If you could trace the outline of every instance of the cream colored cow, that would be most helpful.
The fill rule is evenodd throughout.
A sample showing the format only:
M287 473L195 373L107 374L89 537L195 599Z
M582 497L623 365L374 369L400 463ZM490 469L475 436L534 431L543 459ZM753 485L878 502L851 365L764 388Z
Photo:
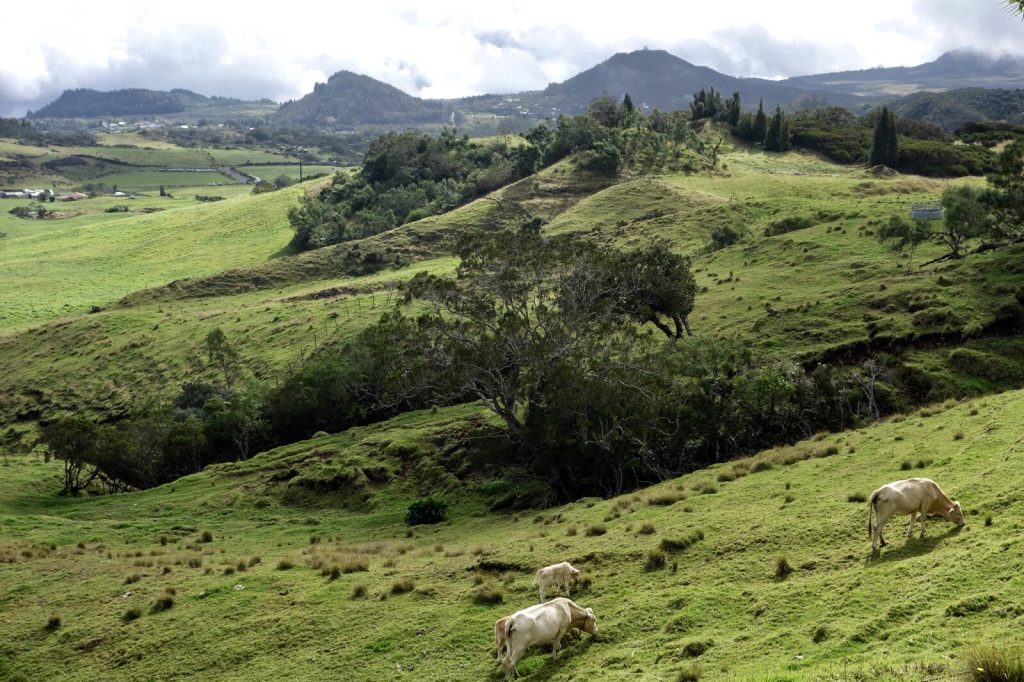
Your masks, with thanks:
M937 514L962 527L965 521L959 502L950 499L933 480L924 478L912 478L887 484L876 490L870 497L868 531L874 551L887 544L882 536L882 528L891 516L898 515L910 515L910 521L907 528L907 536L912 538L915 516L920 515L921 537L925 536L925 522L928 515ZM876 519L876 523L872 526L872 514Z

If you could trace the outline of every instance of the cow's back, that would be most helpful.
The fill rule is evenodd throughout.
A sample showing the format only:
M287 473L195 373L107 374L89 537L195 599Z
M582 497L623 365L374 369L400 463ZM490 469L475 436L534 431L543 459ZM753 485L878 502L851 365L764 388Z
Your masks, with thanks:
M897 481L887 484L878 489L871 498L880 504L886 504L895 510L905 514L920 509L924 506L930 507L940 493L938 485L930 479L924 478L911 478Z

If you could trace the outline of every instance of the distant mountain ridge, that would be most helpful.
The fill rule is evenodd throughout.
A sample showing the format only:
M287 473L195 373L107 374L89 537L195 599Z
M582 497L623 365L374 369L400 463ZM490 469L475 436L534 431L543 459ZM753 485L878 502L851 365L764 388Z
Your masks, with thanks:
M890 67L794 77L779 81L735 77L686 61L664 50L642 50L618 54L562 82L550 84L542 90L438 100L419 98L371 77L341 70L304 96L275 108L268 99L255 102L204 96L188 90L159 91L134 88L104 92L87 89L69 90L30 117L37 118L82 118L116 116L149 116L191 113L198 116L214 105L233 114L267 117L273 125L348 131L360 126L457 125L462 129L479 130L483 127L521 129L545 118L582 112L593 98L603 95L619 98L627 93L644 110L660 109L667 111L687 108L694 91L712 86L726 95L739 91L745 108L752 109L761 99L768 110L779 104L788 109L840 105L859 112L901 96L914 95L907 104L894 104L901 115L937 123L947 129L962 124L964 118L1010 120L1024 114L1014 108L1018 99L1007 92L1024 87L1024 57L995 58L968 50L949 51L931 62L910 67ZM967 87L979 92L948 94L940 92Z
M326 83L317 83L312 92L297 100L283 104L273 117L275 124L312 127L347 128L355 125L427 123L444 121L449 112L449 107L441 101L421 99L408 94L392 86L367 76L347 71L341 71L332 75Z
M926 90L939 91L967 88L994 88L1011 89L1024 88L1024 57L1008 56L994 57L968 49L960 49L944 53L934 61L910 67L886 67L794 77L779 82L798 88L814 88L827 91L867 96L904 95Z
M216 96L207 96L185 89L175 89L164 91L136 88L101 91L85 88L66 90L55 100L37 111L28 113L28 118L85 118L163 115L185 112L188 108L209 105L261 105L274 104L270 99L251 102L240 99Z

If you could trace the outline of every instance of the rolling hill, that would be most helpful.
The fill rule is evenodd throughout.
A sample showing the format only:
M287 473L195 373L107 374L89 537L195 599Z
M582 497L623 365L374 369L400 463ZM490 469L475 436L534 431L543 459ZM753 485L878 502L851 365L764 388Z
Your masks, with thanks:
M288 256L286 211L311 184L275 193L184 205L150 215L28 223L2 241L0 283L19 318L0 327L0 424L31 441L34 426L68 413L106 422L124 417L146 401L170 400L186 381L216 381L216 371L201 361L203 338L219 328L237 349L247 384L270 386L286 380L313 353L352 338L396 306L399 285L421 272L453 274L452 238L466 230L519 226L524 213L541 219L543 233L629 248L664 239L673 251L692 257L697 293L691 321L698 340L732 341L768 360L853 370L867 357L884 352L906 364L927 404L856 430L825 434L629 492L543 509L500 510L510 482L476 461L493 444L492 417L476 403L428 409L332 434L322 433L143 492L61 498L61 464L33 453L4 454L0 477L0 602L10 636L0 639L0 676L24 678L217 679L498 679L492 648L494 619L533 602L532 571L565 558L586 571L575 598L598 613L599 635L572 641L558 661L532 654L518 667L529 679L962 680L970 647L982 641L1021 644L1024 584L1019 575L1019 428L1024 408L1024 347L1018 326L1022 245L921 268L900 267L874 234L880 224L954 185L981 182L876 174L802 153L769 154L724 140L715 170L596 176L569 157L472 203L359 240ZM969 526L959 533L936 521L925 540L902 541L897 521L888 528L890 549L869 558L863 499L880 483L914 474L934 477L965 505ZM407 505L428 494L449 501L449 521L433 526L405 526ZM40 273L80 290L72 310L57 306L45 282L27 276ZM728 227L739 241L715 245L712 237ZM942 248L926 243L916 260L931 260ZM775 230L791 217L797 229Z

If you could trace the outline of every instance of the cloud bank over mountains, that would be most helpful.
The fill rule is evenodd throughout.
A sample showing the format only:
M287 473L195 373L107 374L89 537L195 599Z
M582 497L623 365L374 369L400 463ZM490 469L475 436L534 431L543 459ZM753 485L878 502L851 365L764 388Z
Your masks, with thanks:
M440 98L535 89L566 79L617 52L647 47L665 49L685 59L729 74L773 78L884 65L910 65L929 61L949 49L968 47L992 53L1024 54L1024 23L1008 14L1001 0L863 0L855 4L780 0L774 3L736 0L727 8L686 3L653 3L628 11L581 1L512 0L499 4L462 0L427 4L401 0L351 6L346 3L305 3L299 8L279 6L271 12L251 3L204 3L186 0L171 5L146 1L96 10L78 3L53 1L38 22L30 14L8 29L0 46L0 115L19 115L42 106L68 88L86 87L104 90L136 86L164 90L180 87L206 94L281 101L299 97L341 68L369 75L417 96Z

